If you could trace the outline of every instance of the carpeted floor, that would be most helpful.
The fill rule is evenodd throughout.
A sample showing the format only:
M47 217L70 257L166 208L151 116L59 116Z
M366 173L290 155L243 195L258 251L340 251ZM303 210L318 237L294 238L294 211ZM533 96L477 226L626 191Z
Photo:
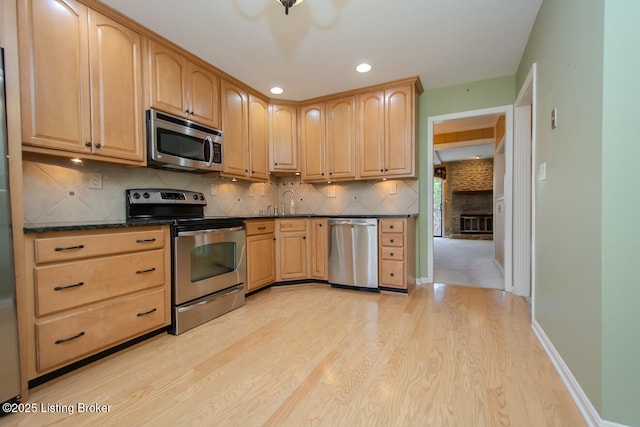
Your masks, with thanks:
M504 289L504 279L494 260L494 246L493 241L440 238L434 238L434 282L440 283L466 285L487 288Z

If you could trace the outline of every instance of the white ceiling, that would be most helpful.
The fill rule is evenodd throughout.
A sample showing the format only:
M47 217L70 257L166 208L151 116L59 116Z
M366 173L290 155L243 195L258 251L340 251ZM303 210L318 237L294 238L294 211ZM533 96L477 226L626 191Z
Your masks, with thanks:
M418 75L426 89L466 83L515 73L542 0L306 0L289 11L285 17L284 8L274 0L102 0L107 4L264 94L275 84L286 89L279 99L301 100ZM369 74L361 75L353 69L361 62L369 62L374 68Z

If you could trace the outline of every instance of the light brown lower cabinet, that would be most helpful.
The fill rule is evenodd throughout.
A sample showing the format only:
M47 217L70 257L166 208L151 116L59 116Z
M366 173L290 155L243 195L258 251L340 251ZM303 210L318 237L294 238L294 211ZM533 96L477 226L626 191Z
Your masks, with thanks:
M275 239L275 220L271 219L264 220L250 220L246 221L247 247L247 280L246 293L248 293L269 285L276 280Z
M328 280L328 247L329 241L328 218L314 218L309 220L310 242L309 277L314 279L323 280Z
M276 251L277 271L277 281L286 281L308 279L308 273L307 262L308 244L307 238L308 228L308 220L305 218L293 218L289 219L276 219L276 241L277 247Z
M379 285L382 289L387 288L406 291L415 284L415 218L381 218L379 222Z
M23 296L25 303L21 305L26 323L19 333L25 335L26 350L21 355L26 371L22 374L25 382L139 336L171 324L170 301L170 235L168 226L144 226L131 228L30 233L25 233L26 288Z

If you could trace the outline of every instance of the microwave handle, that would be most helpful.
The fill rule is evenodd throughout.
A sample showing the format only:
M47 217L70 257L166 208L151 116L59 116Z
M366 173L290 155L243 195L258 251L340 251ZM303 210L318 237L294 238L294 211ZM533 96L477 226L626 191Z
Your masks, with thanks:
M209 146L209 157L206 162L207 167L211 167L211 166L213 162L213 155L214 157L213 150L213 141L211 137L209 136L208 136L205 138L205 142L207 142Z

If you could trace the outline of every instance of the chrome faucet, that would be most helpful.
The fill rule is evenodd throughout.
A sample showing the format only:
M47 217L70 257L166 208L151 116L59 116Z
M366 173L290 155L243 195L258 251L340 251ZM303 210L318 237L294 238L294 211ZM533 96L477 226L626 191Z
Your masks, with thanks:
M296 197L294 190L288 189L282 193L281 200L281 206L282 208L281 215L285 216L285 203L284 205L285 194L289 192L292 194L294 201Z

